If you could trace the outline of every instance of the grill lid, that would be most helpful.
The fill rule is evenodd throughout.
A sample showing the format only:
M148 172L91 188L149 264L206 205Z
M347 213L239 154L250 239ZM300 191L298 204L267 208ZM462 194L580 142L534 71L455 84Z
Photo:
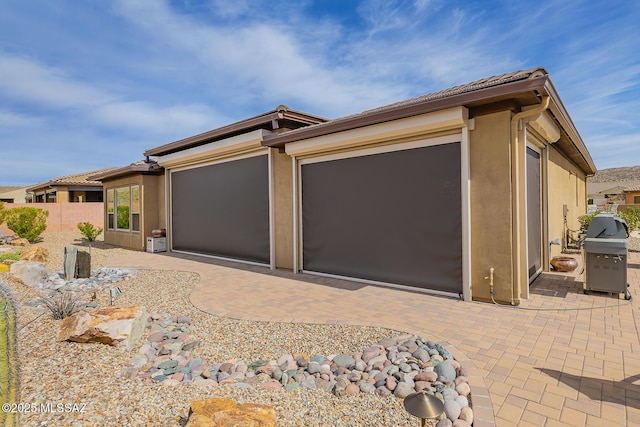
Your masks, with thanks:
M621 218L611 213L600 213L593 218L587 230L586 238L624 239L628 238L628 227L625 221Z

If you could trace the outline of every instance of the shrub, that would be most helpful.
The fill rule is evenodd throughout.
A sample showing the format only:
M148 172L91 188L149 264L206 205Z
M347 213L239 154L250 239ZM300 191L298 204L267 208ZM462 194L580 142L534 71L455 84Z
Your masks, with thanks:
M77 224L78 228L83 235L89 242L93 242L102 232L104 228L97 228L92 224L88 222L82 222Z
M580 224L580 231L582 232L586 232L589 226L592 219L602 211L598 210L597 210L590 214L584 215L578 217L578 220Z
M6 211L4 207L4 204L1 200L0 202L0 224L1 226L4 221L4 219L6 212Z
M12 260L19 261L20 259L21 251L17 251L19 252L12 252L0 253L0 263L6 260Z
M80 310L79 300L78 299L73 292L65 291L66 292L57 293L50 297L42 297L40 300L45 307L51 312L53 319L60 320L70 316Z
M32 243L35 242L46 228L46 218L50 215L48 211L40 208L26 207L18 207L7 210L5 216L7 227L20 237L25 239Z
M640 209L636 208L628 208L623 211L618 213L621 218L625 220L628 226L628 231L630 232L635 230L640 224Z

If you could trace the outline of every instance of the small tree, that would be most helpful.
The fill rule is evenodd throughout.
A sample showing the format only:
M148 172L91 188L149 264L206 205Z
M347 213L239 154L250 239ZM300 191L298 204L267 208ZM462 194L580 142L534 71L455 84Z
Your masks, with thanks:
M628 208L623 211L618 213L621 218L624 219L627 224L629 232L634 231L640 224L640 209L636 208Z
M83 235L89 242L93 242L102 232L104 228L99 228L88 222L82 222L77 224L78 228Z
M49 215L49 211L40 208L26 207L18 207L6 210L5 217L7 227L20 237L25 239L32 243L35 242L46 228L46 219Z

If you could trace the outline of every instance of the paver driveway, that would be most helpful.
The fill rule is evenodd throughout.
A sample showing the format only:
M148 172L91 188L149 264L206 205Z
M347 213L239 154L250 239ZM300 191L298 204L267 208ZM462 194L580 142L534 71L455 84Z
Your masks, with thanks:
M476 426L640 426L640 340L638 330L640 323L640 253L630 253L628 275L633 302L599 293L583 295L581 277L564 273L544 273L530 287L531 297L518 308L475 302L467 302L436 296L282 271L176 254L155 254L132 252L130 256L109 261L114 266L191 271L200 274L200 280L191 294L191 301L197 307L212 314L241 319L284 322L341 323L382 326L419 335L444 344L469 372Z

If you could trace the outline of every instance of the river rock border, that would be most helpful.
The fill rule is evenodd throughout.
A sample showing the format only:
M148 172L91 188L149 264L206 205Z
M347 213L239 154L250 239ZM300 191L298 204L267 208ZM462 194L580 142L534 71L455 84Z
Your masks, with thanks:
M191 319L185 316L171 316L155 313L150 316L148 327L151 332L139 350L137 355L130 360L122 375L132 378L149 378L163 386L194 385L227 385L232 387L249 388L255 387L273 390L293 390L300 387L312 389L320 389L338 396L368 393L403 398L412 393L422 391L435 396L444 402L446 418L460 427L473 424L473 411L470 405L471 396L466 371L447 349L438 344L414 335L407 334L386 338L358 353L352 354L322 355L286 354L275 360L263 360L216 363L210 363L200 358L191 358L191 352L201 343L190 339Z

